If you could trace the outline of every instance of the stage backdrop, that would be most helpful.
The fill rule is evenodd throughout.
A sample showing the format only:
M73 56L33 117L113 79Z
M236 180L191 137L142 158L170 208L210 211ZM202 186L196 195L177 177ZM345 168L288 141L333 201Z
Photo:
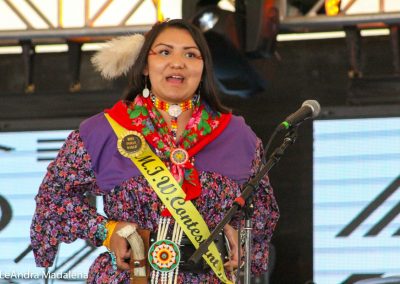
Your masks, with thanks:
M314 282L327 284L334 283L353 283L354 279L395 275L400 275L400 118L378 118L323 120L314 122L314 143L313 238Z

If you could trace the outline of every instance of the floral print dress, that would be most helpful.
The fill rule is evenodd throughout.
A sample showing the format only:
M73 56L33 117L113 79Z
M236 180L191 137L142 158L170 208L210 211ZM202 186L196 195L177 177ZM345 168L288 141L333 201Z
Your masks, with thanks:
M96 237L96 232L100 223L108 219L136 223L139 227L156 232L160 215L162 210L162 205L156 194L140 174L127 179L108 191L101 189L98 184L92 163L92 159L82 139L80 132L76 130L69 135L55 160L48 166L47 173L40 187L35 200L37 204L31 227L31 243L34 252L36 264L42 267L52 266L60 242L70 243L79 238L90 241L94 246L101 246L103 241ZM242 183L215 171L199 170L198 176L202 190L200 196L192 201L202 215L211 231L222 219L236 197L240 195ZM254 198L253 232L252 274L261 274L267 270L268 252L268 246L279 215L277 205L267 177L262 180ZM101 253L90 268L88 283L129 283L129 271L113 270L109 253ZM180 272L178 283L221 283L210 269L203 273ZM257 139L251 164L250 176L254 175L259 163L262 150L262 143ZM88 194L103 196L105 216L101 216L91 204L88 199ZM234 220L231 225L237 226Z

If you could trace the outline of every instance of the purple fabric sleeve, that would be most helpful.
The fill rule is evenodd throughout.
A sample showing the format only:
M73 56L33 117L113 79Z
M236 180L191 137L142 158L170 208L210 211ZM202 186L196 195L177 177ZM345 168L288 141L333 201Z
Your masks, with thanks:
M257 138L253 131L246 125L244 120L242 117L232 116L230 123L226 129L213 141L195 156L195 166L200 171L206 171L219 173L232 179L241 184L248 180L251 173L251 165L256 147L257 142Z
M100 113L84 121L80 126L80 135L92 160L92 167L96 176L97 183L102 190L106 192L112 190L115 186L132 177L140 175L140 172L130 159L124 157L118 152L117 145L117 137L103 113Z

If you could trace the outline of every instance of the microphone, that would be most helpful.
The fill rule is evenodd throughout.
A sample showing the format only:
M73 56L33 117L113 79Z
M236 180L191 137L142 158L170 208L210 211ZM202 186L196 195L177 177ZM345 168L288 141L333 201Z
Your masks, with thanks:
M277 129L278 131L287 130L296 126L300 124L304 121L310 118L314 118L318 116L320 112L321 108L319 103L315 100L307 100L305 101L304 101L300 109L288 116L283 122L279 124Z

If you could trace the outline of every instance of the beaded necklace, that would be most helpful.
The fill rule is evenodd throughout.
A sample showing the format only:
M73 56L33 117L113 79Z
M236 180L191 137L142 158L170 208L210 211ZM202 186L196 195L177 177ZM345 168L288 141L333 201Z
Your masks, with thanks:
M194 107L198 105L199 101L199 97L197 94L191 99L181 103L177 104L171 104L163 101L159 99L153 94L151 94L150 97L153 103L156 108L167 112L170 115L171 119L171 135L176 143L177 136L178 122L178 117L184 112L190 109L194 109Z

